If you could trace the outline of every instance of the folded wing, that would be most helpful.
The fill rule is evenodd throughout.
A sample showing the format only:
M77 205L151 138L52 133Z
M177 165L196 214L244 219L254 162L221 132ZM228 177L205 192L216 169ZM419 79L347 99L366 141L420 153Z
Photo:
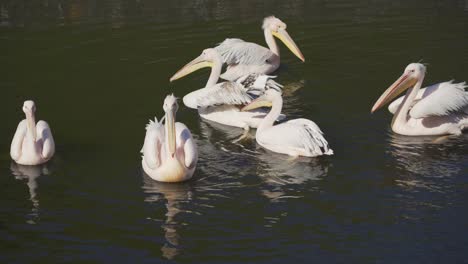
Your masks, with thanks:
M238 64L255 65L259 65L263 64L272 57L275 56L273 52L266 48L254 43L244 41L240 39L234 38L228 38L215 47L215 50L219 52L222 57L224 63L231 65Z
M468 92L465 90L467 86L465 82L459 83L453 83L453 80L432 85L428 87L424 88L419 91L410 111L410 116L413 118L424 118L430 116L443 116L451 114L449 113L463 112L468 113ZM404 95L389 105L389 111L394 114L404 99Z

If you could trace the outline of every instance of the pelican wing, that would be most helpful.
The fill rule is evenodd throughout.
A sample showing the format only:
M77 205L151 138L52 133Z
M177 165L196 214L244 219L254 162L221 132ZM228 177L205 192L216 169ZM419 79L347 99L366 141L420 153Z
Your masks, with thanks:
M427 88L422 96L422 98L410 111L410 115L414 118L422 118L430 116L443 116L455 112L466 111L468 106L468 94L465 90L466 86L465 82L459 83L453 83L453 81L449 81L430 86Z
M154 121L150 120L148 125L146 127L146 134L143 147L141 151L143 154L143 159L150 169L155 169L160 166L161 162L161 148L163 144L164 140L164 126L159 121L159 124L156 117Z
M45 159L50 159L53 155L55 152L55 145L51 130L47 122L40 120L37 124L36 129L38 137L38 141L42 142L42 157Z
M332 155L333 151L329 147L328 143L324 137L322 132L318 126L313 121L305 119L295 119L276 125L262 133L261 137L257 137L261 144L270 146L267 148L281 150L290 149L290 150L302 152L304 156L309 156Z
M320 128L316 124L316 123L310 120L301 118L300 119L296 119L285 122L288 124L293 124L298 126L297 132L299 134L296 140L300 141L303 147L308 151L317 155L333 155L333 150L329 147L328 143L324 137L323 138L323 133Z
M10 153L12 159L16 161L21 157L23 141L26 134L27 128L27 124L26 120L22 120L18 125L17 129L15 133L11 144Z
M183 148L184 154L184 158L185 166L190 169L196 166L196 165L198 158L198 153L196 144L194 140L190 131L183 123L177 122L176 125L177 135L178 133L177 139L177 143L179 148Z
M420 90L417 95L410 111L411 118L424 118L430 116L443 116L451 113L463 111L468 113L468 92L465 91L466 86L465 82L459 83L453 83L453 81L448 81L429 86ZM404 95L389 105L389 111L394 114L404 99Z
M247 92L251 95L257 97L264 93L267 89L273 89L279 92L282 92L283 85L280 84L273 80L277 76L273 76L261 74L249 74L239 78L236 82L240 84L247 89Z
M264 47L254 43L244 41L240 39L234 38L228 38L215 47L215 50L219 52L222 57L223 62L229 65L236 64L257 65L261 65L272 58L275 54L268 49Z
M251 102L252 98L248 93L246 89L241 85L235 82L226 81L226 82L219 83L211 87L202 89L204 90L203 95L199 95L197 99L197 107L203 107L219 105L243 105Z

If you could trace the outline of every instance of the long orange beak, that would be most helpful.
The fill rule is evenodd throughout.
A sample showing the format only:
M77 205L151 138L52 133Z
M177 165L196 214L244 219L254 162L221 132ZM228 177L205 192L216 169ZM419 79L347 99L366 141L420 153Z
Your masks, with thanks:
M270 107L272 106L272 102L264 99L263 96L261 96L256 99L252 101L248 104L241 108L241 110L242 112L251 110L256 109L262 107Z
M277 32L273 31L272 34L279 39L290 49L292 53L296 56L303 62L305 62L305 59L302 53L296 44L289 35L287 31L284 29L279 29Z
M170 82L181 78L193 72L202 68L209 67L213 67L213 62L208 60L204 59L203 55L201 55L196 58L184 66L178 71L170 78Z
M404 73L401 77L394 82L385 92L381 95L372 108L371 113L375 112L377 110L386 104L391 101L407 89L413 86L414 86L417 81L417 79L413 77L406 73Z

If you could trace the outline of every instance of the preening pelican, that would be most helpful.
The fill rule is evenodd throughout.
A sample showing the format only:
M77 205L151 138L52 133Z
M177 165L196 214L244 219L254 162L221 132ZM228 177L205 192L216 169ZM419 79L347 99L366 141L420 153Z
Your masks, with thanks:
M420 90L426 71L426 67L420 63L411 63L405 69L403 75L388 88L381 96L374 105L371 111L372 113L393 99L408 88L406 95L398 99L389 106L390 113L394 114L391 126L393 131L399 134L411 136L426 135L440 135L451 134L458 135L462 133L462 130L468 127L468 92L465 91L466 86L465 82L461 83L453 83L452 81L439 83Z
M33 101L29 100L24 102L22 109L26 116L26 119L20 122L14 135L11 145L10 154L12 159L17 163L23 165L37 165L42 164L51 159L55 151L55 146L51 130L47 122L40 120L36 125L35 116L36 107Z
M150 120L149 124L146 127L146 134L144 144L141 152L143 153L142 160L142 165L144 170L152 179L163 182L178 182L187 180L191 178L194 172L198 159L198 154L196 145L188 128L183 124L179 122L175 123L176 114L178 107L176 96L168 95L165 99L163 108L165 112L165 122L164 127L162 124L163 118L159 123L156 118L155 121Z
M238 106L247 104L254 98L262 94L268 89L281 90L282 86L273 80L274 77L260 74L250 74L239 78L236 82L228 81L217 83L222 70L222 60L220 54L213 48L203 50L202 54L184 66L170 78L171 82L187 75L201 68L207 67L211 67L211 73L205 87L190 93L183 97L183 101L186 106L190 108L197 109L201 117L205 119L226 125L243 128L247 130L251 127L256 128L266 113L263 109L241 112Z
M249 42L234 38L226 39L215 48L221 55L224 63L227 63L228 67L226 71L221 77L226 80L236 80L242 76L253 73L264 74L269 74L275 71L280 66L280 53L279 48L274 38L275 36L282 41L291 51L295 55L304 62L305 58L295 43L286 31L286 24L279 19L273 16L264 18L262 27L268 48L266 48L255 43Z
M325 139L321 130L313 121L306 119L298 119L290 120L281 124L273 125L275 121L281 112L283 102L281 94L277 91L273 90L268 90L261 96L253 101L242 109L243 111L253 109L260 107L272 107L270 112L262 121L256 131L256 140L261 146L274 152L286 154L293 156L300 156L313 157L323 155L332 155L333 151L329 147L328 143Z

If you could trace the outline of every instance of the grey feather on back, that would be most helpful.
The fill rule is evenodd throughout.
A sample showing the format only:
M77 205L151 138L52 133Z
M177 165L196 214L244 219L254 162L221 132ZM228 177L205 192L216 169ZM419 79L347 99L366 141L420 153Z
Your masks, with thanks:
M215 50L221 55L223 62L229 65L234 64L244 64L251 65L249 64L259 65L263 64L274 56L277 56L268 49L257 44L249 42L246 42L240 39L232 38L228 38L215 47Z

